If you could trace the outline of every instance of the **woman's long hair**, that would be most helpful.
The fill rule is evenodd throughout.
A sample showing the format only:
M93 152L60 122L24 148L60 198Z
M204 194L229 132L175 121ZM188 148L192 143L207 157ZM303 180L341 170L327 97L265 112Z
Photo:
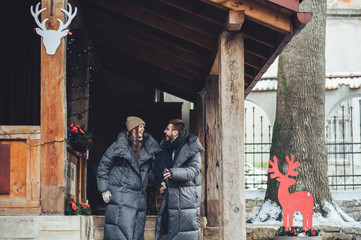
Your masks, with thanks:
M139 127L138 125L135 129L135 137L132 132L133 128L131 131L127 132L127 137L129 144L131 148L134 152L137 158L139 158L139 156L141 149L143 145L143 138L140 138L138 137L139 133Z

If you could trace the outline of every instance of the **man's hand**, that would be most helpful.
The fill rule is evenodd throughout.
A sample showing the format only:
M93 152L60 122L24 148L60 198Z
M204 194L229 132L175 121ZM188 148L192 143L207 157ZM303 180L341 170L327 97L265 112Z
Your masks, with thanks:
M105 191L107 192L103 192L102 195L104 202L107 203L111 200L110 199L112 196L110 191Z
M172 177L171 173L167 168L166 170L165 168L166 172L163 176L165 181L168 177L169 178L171 179Z

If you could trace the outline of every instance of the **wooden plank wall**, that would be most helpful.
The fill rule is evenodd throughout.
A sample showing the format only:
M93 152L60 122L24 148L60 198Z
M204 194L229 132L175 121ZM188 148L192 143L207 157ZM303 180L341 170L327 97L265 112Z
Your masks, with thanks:
M0 215L16 215L39 214L40 204L40 126L4 126L4 125L0 127L0 144L8 145L10 149L10 190L8 194L0 194Z

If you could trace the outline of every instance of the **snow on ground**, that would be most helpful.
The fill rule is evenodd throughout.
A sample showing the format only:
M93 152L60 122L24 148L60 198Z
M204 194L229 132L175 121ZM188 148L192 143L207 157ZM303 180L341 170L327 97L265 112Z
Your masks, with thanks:
M326 210L327 208L329 213L326 218L322 217L320 213L314 213L313 216L313 225L324 225L333 226L352 227L356 227L361 228L361 222L358 222L353 219L346 214L335 204L336 208L332 205L329 203L325 203L324 205ZM302 222L302 218L300 215L298 221ZM342 217L340 217L339 213L342 213Z
M325 203L325 207L330 212L326 218L322 217L318 212L313 215L313 226L322 225L332 226L353 227L361 228L361 223L354 220L345 214L343 214L341 218L337 211L344 213L337 205L336 209L329 203ZM273 202L268 199L262 206L259 212L254 213L249 219L254 224L261 225L265 224L270 225L282 225L283 222L274 218L283 210ZM298 211L294 215L294 221L293 226L302 226L302 216Z

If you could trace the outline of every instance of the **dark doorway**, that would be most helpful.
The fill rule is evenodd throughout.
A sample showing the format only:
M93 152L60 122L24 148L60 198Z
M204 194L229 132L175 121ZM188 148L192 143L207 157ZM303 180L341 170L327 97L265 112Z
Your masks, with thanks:
M3 24L1 39L0 72L0 125L40 125L40 48L41 44L40 37L35 33L34 28L36 25L30 11L30 5L36 6L37 1L31 0L27 1L7 1L3 3L0 12L0 20Z

